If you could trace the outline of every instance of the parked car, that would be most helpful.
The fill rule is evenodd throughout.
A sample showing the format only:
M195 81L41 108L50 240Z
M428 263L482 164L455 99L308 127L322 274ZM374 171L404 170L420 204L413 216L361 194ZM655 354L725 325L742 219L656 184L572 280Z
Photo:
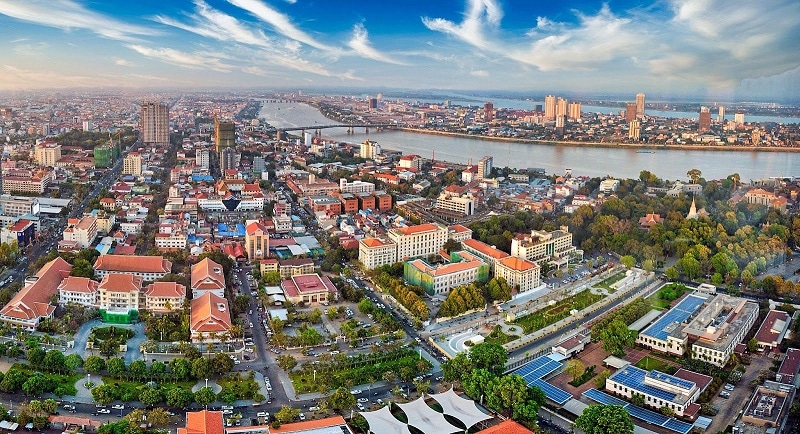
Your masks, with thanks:
M98 409L97 412L99 414L110 414L111 412L111 410L106 408L100 408L102 409Z
M733 391L735 387L734 385L730 383L726 383L724 386L724 390L727 391Z
M318 406L313 406L308 408L309 411L319 411L320 409L320 407Z
M125 408L124 404L116 404L112 406L113 409L118 410L124 410Z
M304 413L300 413L299 415L299 419L302 421L306 420L306 417Z

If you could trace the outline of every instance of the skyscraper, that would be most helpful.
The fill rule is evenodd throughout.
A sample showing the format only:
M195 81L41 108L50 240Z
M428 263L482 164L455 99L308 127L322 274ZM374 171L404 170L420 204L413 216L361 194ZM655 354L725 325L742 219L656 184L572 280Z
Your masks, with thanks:
M223 147L219 155L220 172L224 175L226 170L231 169L236 169L238 166L238 156L234 147Z
M481 179L488 178L491 174L493 166L493 157L489 156L485 156L480 159L477 165L477 179Z
M168 107L164 104L153 102L142 102L141 125L142 142L146 144L155 144L153 143L165 144L169 143L169 122Z
M629 128L628 137L631 139L638 141L640 137L640 121L636 119L629 121Z
M581 104L577 102L573 102L568 104L568 115L569 119L574 120L579 120L581 117Z
M484 105L484 121L487 122L491 122L493 119L494 114L493 103L491 102L486 102Z
M556 97L552 95L545 96L545 121L551 121L555 120L556 114Z
M699 121L699 132L704 132L709 131L711 121L709 108L703 105L700 110Z
M645 94L643 93L637 93L636 96L636 118L640 118L644 117L645 111Z
M745 122L745 117L744 113L740 112L736 112L734 116L734 121L737 127L743 126Z
M636 119L637 106L636 103L626 103L626 105L625 118L626 122L630 122Z
M725 110L724 106L719 106L718 111L717 122L721 124L724 122Z
M235 125L233 121L221 121L215 117L215 140L216 150L219 155L221 149L228 147L235 147Z
M559 98L557 99L556 108L556 118L560 117L561 116L567 116L568 114L568 103L567 99L563 98Z

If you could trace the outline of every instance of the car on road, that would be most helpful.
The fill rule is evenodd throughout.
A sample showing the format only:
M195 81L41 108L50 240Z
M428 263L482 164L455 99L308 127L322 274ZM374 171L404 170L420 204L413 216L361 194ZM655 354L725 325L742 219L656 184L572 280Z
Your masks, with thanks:
M359 403L365 403L369 401L367 398L358 398L357 401Z
M308 408L308 411L319 411L320 409L320 407L318 406L313 406Z
M361 394L362 392L362 390L358 389L353 389L352 391L351 389L351 394L356 395Z
M102 409L98 409L97 412L99 414L110 414L111 412L111 410L106 408L100 408Z
M727 391L733 391L735 387L734 385L730 383L726 383L724 386L724 390Z
M722 390L724 391L720 392L719 396L725 399L728 399L730 397L730 393L727 391Z
M258 412L257 415L257 417L269 418L269 413L267 412Z
M365 409L364 405L361 403L357 403L357 407L360 411L364 411Z
M306 420L306 417L304 413L300 413L299 415L299 419L302 421Z
M118 410L124 410L125 408L124 404L116 404L112 406L113 409Z
M75 411L76 407L73 405L69 404L65 404L62 408L68 411Z

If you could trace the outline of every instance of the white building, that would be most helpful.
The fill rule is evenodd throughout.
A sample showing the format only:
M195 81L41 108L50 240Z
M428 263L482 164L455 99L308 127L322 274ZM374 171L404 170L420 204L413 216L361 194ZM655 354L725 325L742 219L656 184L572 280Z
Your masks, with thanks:
M498 261L494 269L495 277L501 277L505 279L509 287L516 289L519 294L536 288L541 285L540 267L535 263L522 258L509 256Z
M608 194L616 191L620 184L620 181L615 179L605 179L600 183L599 190L604 193Z
M368 195L375 191L375 184L358 180L353 181L349 183L346 178L341 178L339 184L340 192L345 193L359 194L360 195L366 194Z
M116 255L103 255L98 257L94 265L95 273L100 279L110 274L130 274L141 277L145 281L152 282L164 277L166 274L171 273L172 263L161 256L138 256Z
M68 225L64 230L62 234L63 241L72 242L82 249L89 248L93 243L97 236L98 230L97 219L92 216L87 216L80 219L69 219Z
M397 260L403 260L408 258L425 257L438 252L447 241L449 237L449 232L446 226L438 224L422 224L420 225L390 229L388 232L388 238L397 245Z
M359 241L359 260L365 268L370 270L380 266L397 262L397 247L395 243L390 241L386 241L376 238L364 238Z
M91 307L95 307L99 306L99 296L98 287L99 283L88 278L82 277L69 276L62 281L58 286L59 304L64 305L71 303Z
M559 268L568 265L569 259L571 255L581 255L582 251L577 250L572 243L572 235L564 225L560 230L550 232L542 231L532 230L530 235L519 235L512 239L511 250L511 256L523 258L540 264L546 262Z

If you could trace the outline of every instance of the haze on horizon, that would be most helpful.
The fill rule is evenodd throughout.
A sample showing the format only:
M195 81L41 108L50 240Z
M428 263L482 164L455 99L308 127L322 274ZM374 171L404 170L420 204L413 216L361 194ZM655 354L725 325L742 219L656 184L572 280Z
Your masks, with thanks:
M153 0L93 2L86 0L0 0L0 34L7 42L1 47L0 91L55 88L273 88L422 89L556 93L595 95L646 94L665 98L682 96L711 100L749 100L795 102L800 94L800 19L800 3L796 0L765 0L757 2L718 0L662 0L654 3L636 0L556 2L478 0L383 2L349 2L294 0L205 0L158 2Z

